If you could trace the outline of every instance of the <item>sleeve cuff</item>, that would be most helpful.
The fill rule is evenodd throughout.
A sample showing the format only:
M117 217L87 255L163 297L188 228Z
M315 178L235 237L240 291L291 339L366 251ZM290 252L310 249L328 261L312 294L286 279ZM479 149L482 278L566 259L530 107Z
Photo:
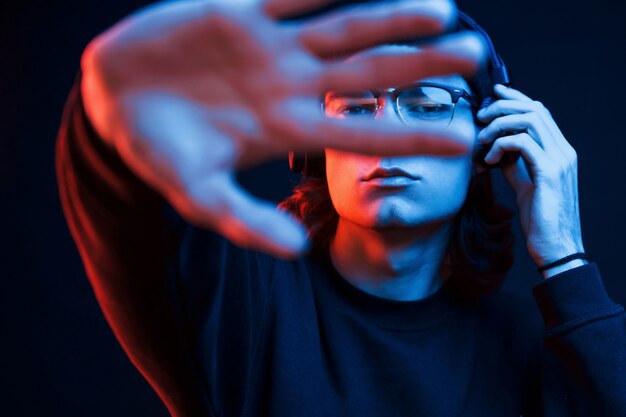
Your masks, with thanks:
M568 327L597 319L601 316L612 315L619 310L623 311L622 307L611 300L606 292L596 262L591 262L562 272L534 286L532 292L543 318L546 331L555 331L559 328Z

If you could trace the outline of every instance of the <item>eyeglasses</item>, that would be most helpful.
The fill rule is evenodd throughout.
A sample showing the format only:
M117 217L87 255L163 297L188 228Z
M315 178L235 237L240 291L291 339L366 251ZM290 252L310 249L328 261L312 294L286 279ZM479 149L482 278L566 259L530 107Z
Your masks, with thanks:
M463 98L475 111L478 107L477 99L465 90L435 83L423 82L418 82L395 88L370 91L366 90L353 92L330 91L325 94L322 105L323 110L326 116L336 118L375 117L379 109L378 98L384 92L392 95L395 112L403 123L409 126L413 126L426 123L438 127L446 127L451 123L459 100Z

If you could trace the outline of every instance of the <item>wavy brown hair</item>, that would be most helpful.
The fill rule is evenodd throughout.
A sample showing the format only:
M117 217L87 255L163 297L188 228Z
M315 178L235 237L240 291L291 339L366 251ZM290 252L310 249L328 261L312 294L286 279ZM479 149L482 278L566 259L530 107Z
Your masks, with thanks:
M462 207L453 219L452 233L447 248L450 265L452 285L455 289L454 293L460 296L461 301L474 301L496 290L502 283L513 262L513 252L514 240L512 232L512 219L515 213L507 207L497 202L493 190L491 172L487 170L474 175L470 181L467 197ZM336 230L339 216L332 203L327 184L326 178L303 177L301 181L293 190L292 195L281 201L278 207L294 215L306 225L315 251L327 250Z

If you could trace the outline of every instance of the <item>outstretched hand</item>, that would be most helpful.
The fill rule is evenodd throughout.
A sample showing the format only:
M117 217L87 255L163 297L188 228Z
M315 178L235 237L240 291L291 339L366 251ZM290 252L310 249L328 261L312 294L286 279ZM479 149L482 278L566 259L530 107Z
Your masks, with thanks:
M401 55L368 54L346 61L342 57L390 41L439 34L456 19L454 3L447 0L403 1L352 6L308 20L288 23L276 20L325 5L329 0L216 1L189 0L158 4L135 13L95 39L84 52L82 63L83 73L82 90L86 113L103 140L115 148L133 171L165 197L181 215L194 224L217 231L235 243L283 257L299 256L308 246L305 227L270 204L248 195L235 181L235 171L295 151L308 151L329 148L380 155L413 154L457 155L470 151L462 141L441 132L422 130L379 121L340 121L324 117L320 110L320 96L327 90L363 89L400 84L435 75L455 73L470 75L484 55L483 45L476 35L460 34L443 37L436 43Z

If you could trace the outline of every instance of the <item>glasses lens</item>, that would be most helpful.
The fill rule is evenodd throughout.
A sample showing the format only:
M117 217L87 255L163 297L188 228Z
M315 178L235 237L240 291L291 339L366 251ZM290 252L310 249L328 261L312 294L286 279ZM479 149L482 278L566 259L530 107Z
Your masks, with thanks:
M408 125L422 124L427 123L439 126L440 125L447 126L452 119L454 107L451 94L446 90L441 88L429 86L416 86L409 89L402 91L398 96L397 106L401 116Z
M327 92L324 98L324 111L327 117L342 118L358 116L371 116L375 114L377 106L376 98L372 92L368 91L360 92Z

